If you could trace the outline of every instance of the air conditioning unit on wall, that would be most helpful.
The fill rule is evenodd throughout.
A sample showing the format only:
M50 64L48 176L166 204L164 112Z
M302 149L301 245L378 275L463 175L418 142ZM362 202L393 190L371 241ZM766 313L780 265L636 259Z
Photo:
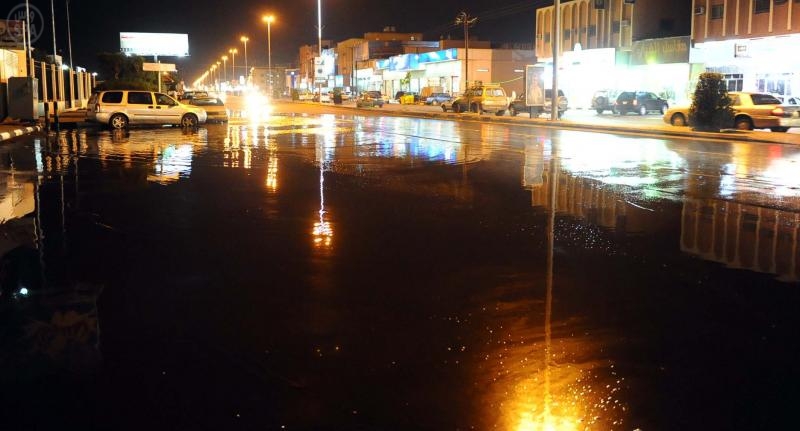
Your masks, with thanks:
M701 15L705 14L705 10L706 12L705 6L698 6L694 8L694 14L697 15Z

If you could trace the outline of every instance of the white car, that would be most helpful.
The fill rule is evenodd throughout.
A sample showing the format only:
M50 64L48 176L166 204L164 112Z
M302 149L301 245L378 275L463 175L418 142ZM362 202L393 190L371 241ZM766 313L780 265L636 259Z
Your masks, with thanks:
M213 97L198 97L191 99L191 105L199 107L205 110L207 114L207 122L227 122L229 119L228 111L221 99Z
M194 127L207 121L207 113L203 108L182 104L166 94L156 92L135 90L108 90L92 94L88 102L86 118L90 121L106 124L113 129L124 129L131 125L179 125L185 127Z

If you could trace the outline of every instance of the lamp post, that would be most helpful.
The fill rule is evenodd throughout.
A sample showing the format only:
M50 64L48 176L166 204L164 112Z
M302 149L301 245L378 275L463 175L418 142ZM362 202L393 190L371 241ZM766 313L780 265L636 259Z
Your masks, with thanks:
M554 8L552 32L552 47L553 51L552 66L551 115L550 121L558 121L558 58L560 54L561 46L561 20L560 0L554 0Z
M67 23L68 37L68 41L69 61L70 69L73 69L72 46L71 48L71 35L70 18L70 14L69 10L70 0L66 0L66 13Z
M215 65L215 69L217 72L217 81L221 81L221 75L220 74L219 67L221 63L219 62L221 61L216 61ZM221 82L220 83L220 84L218 87L215 83L215 88L218 92L221 88Z
M322 49L321 45L322 37L322 17L321 0L317 0L318 6L318 21L317 25L318 29L318 55L321 62L322 59ZM319 100L322 100L321 96L322 86L320 82L318 86ZM316 73L315 78L316 80Z
M263 16L263 21L267 23L267 34L268 38L267 42L268 50L268 74L269 84L268 82L270 96L272 96L272 84L273 78L272 80L271 57L271 24L274 20L274 15Z
M221 58L223 62L223 70L224 80L227 81L227 61L228 57L225 55L224 54Z
M244 55L245 69L245 74L246 82L248 82L249 72L247 53L247 43L250 39L246 36L241 36L240 40L244 45Z
M229 50L229 52L232 56L232 70L233 80L237 82L237 79L235 69L235 56L238 52L237 48L233 48Z

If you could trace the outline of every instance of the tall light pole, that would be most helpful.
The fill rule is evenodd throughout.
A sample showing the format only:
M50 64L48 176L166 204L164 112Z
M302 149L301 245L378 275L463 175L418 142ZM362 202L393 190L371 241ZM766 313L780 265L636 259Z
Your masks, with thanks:
M469 88L469 83L468 79L469 73L469 27L473 25L477 21L477 17L472 17L466 12L462 11L456 18L455 24L459 25L463 25L464 29L465 47L465 73L464 86L465 90Z
M248 82L249 72L247 53L247 43L250 39L246 36L241 36L240 40L244 45L244 51L245 71L245 75L246 83Z
M317 0L318 6L318 55L321 62L322 60L322 48L321 44L322 38L322 17L321 0ZM321 81L318 86L319 100L322 101L321 94L322 88ZM316 80L316 73L315 78Z
M70 15L70 9L69 11L70 0L66 0L66 13L68 32L68 43L69 59L70 69L73 69L73 63L71 43L71 38Z
M232 68L233 80L236 81L237 79L235 69L235 56L238 52L237 48L233 48L229 50L229 52L232 56Z
M275 20L273 15L263 16L263 21L267 23L268 49L268 63L269 95L272 96L272 84L273 78L272 80L271 57L271 23Z
M217 89L216 83L214 88L218 90L221 89L221 77L219 69L220 63L221 65L220 61L216 61L215 66L215 68L217 72L217 81L220 81L220 84Z
M554 7L552 37L553 42L552 45L553 51L552 68L553 66L552 75L551 114L551 121L556 121L558 118L558 60L560 49L562 35L561 34L561 19L560 0L554 0ZM546 93L545 95L545 103L546 101Z
M223 62L223 68L224 76L224 80L227 81L227 63L228 57L225 55L224 54L221 58Z

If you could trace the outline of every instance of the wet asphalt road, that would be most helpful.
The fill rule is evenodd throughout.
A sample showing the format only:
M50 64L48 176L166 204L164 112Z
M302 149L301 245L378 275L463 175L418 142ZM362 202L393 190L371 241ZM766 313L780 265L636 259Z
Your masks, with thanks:
M244 118L195 130L67 131L55 138L32 137L0 147L1 166L0 429L154 429L439 430L449 429L564 430L788 429L796 424L794 398L800 384L798 353L800 150L789 146L625 136L486 123L425 120L347 113L328 114L310 105L277 105L271 112L250 108Z

